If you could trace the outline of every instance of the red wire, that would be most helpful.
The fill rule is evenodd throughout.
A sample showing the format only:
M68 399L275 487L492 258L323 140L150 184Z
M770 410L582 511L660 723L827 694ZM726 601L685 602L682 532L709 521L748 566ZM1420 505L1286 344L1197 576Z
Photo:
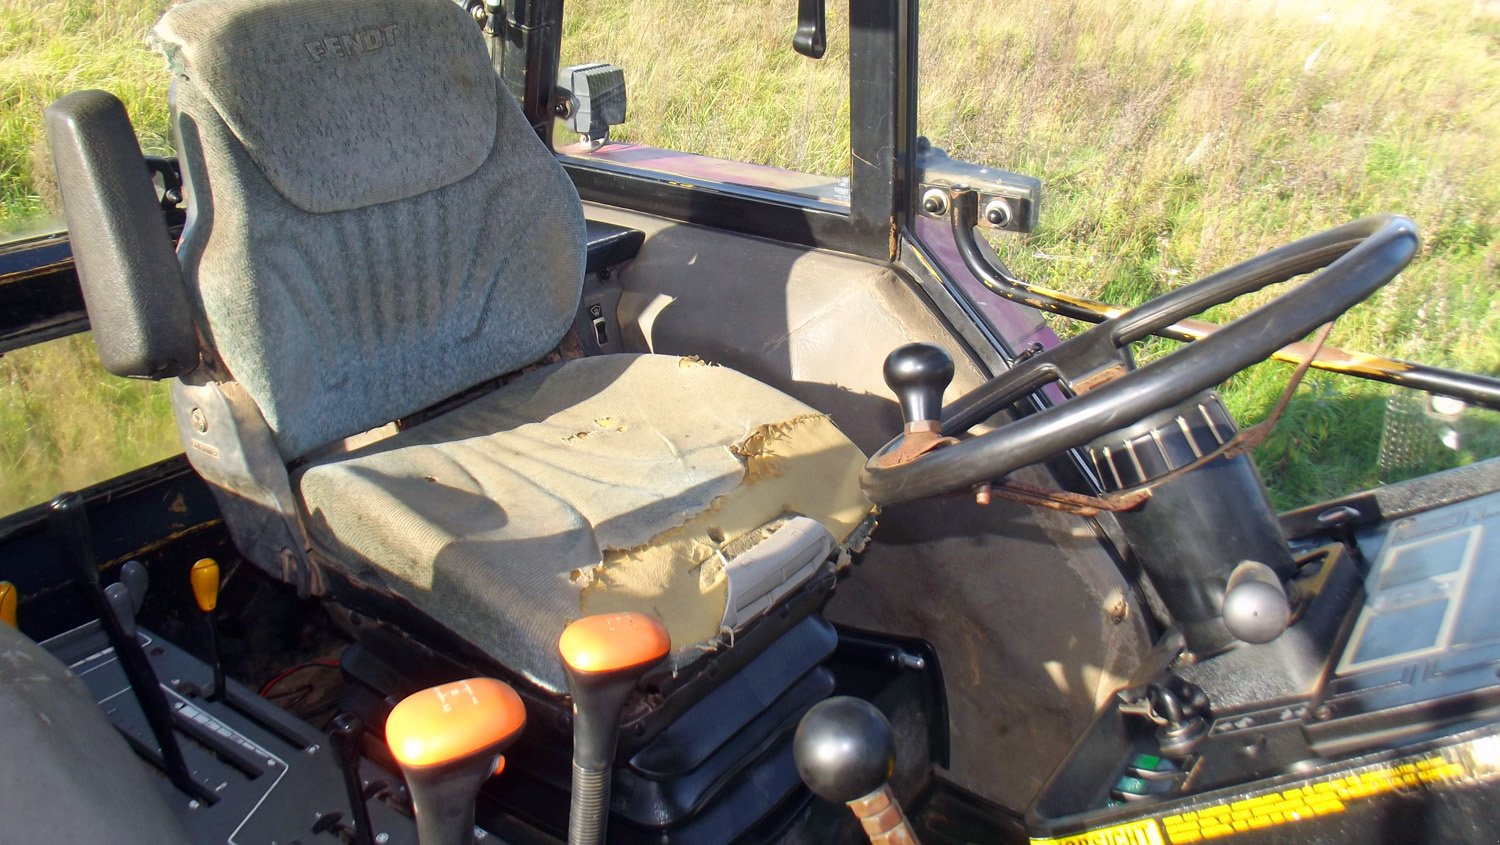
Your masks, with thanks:
M280 672L262 686L259 695L265 698L274 687L291 675L302 670L314 667L322 667L339 668L339 662L332 660L316 660L295 665Z

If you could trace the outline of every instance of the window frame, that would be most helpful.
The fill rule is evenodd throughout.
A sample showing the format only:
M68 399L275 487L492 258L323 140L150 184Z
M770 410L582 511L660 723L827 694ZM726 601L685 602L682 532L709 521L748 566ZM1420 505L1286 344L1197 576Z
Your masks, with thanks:
M701 179L683 178L612 162L558 155L584 201L620 207L680 221L886 261L896 260L900 237L912 222L916 103L917 0L893 0L883 3L849 3L850 140L851 168L848 211L794 193ZM497 65L544 144L552 149L553 81L559 71L563 7L562 0L515 3L507 18L491 26L499 40Z

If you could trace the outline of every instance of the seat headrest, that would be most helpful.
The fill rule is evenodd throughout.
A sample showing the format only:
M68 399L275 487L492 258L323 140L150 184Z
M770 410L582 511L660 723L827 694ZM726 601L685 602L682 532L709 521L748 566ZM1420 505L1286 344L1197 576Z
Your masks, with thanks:
M199 88L274 187L293 205L313 213L341 211L403 199L457 182L473 173L487 159L496 136L497 82L481 35L472 18L451 0L190 0L166 12L152 33L175 74Z

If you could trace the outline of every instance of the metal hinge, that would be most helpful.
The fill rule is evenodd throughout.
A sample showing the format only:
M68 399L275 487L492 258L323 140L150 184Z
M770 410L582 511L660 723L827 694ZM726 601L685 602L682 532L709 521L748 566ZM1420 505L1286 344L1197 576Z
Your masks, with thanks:
M951 205L951 194L955 189L966 188L979 193L979 226L1019 233L1029 233L1037 227L1041 200L1042 182L1037 178L953 159L942 149L934 146L924 138L918 138L917 158L919 197L919 213L927 217L947 219Z

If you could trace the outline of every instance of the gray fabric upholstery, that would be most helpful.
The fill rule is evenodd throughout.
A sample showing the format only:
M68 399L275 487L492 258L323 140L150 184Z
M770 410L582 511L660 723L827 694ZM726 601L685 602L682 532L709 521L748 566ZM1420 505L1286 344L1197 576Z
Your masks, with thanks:
M319 545L344 559L366 561L371 576L459 634L549 689L566 688L555 646L565 623L581 616L580 591L589 580L579 572L600 563L608 551L633 549L718 504L746 483L746 457L734 450L759 428L820 414L800 402L732 370L667 356L618 355L574 360L535 371L495 392L365 450L312 464L297 481L308 513L307 526ZM764 488L762 511L745 517L758 526L774 519L789 505L807 510L838 497L835 490L857 489L860 451L839 434L833 462L847 474L842 480L819 469L813 486L788 465L754 483ZM869 510L860 497L849 514L820 514L838 540ZM723 591L705 590L687 601L716 601L712 615L723 610ZM640 608L664 616L671 632L675 608ZM673 634L678 651L691 646Z
M448 187L389 203L325 214L302 212L277 192L194 82L180 76L173 83L178 142L189 198L190 219L178 249L201 328L223 363L258 405L285 459L295 458L321 445L415 412L487 379L526 365L554 347L571 322L581 290L585 236L580 203L569 180L529 127L514 100L492 74L497 96L495 144L480 169ZM193 0L197 3L241 5L245 0Z
M254 408L235 404L236 425L259 412L281 458L290 463L322 446L406 416L531 363L558 344L577 310L584 266L583 210L572 185L492 71L473 23L449 0L191 0L168 13L155 31L173 70L174 123L189 207L178 254L210 367L196 373L204 393L248 397ZM739 373L676 357L610 356L549 365L372 447L311 462L292 481L301 515L313 558L398 594L506 665L557 692L565 688L555 642L566 623L586 613L632 608L662 616L685 663L728 617L729 562L773 534L767 525L798 514L815 520L841 542L871 511L857 484L864 456L820 413ZM259 499L240 489L231 442L219 448L224 416L199 415L220 428L185 436L229 499L272 503L283 476L253 479ZM747 559L739 580L753 615L757 597L781 595L771 572L802 578L813 566L797 561Z
M54 656L5 623L0 623L0 781L0 817L3 821L0 843L110 842L176 845L190 841L157 787L162 775L150 769L123 739L83 682Z
M497 95L482 39L472 19L452 0L363 0L358 4L308 0L195 0L170 9L153 31L175 74L194 81L277 191L300 210L311 212L345 211L414 196L469 177L488 157L494 144Z

